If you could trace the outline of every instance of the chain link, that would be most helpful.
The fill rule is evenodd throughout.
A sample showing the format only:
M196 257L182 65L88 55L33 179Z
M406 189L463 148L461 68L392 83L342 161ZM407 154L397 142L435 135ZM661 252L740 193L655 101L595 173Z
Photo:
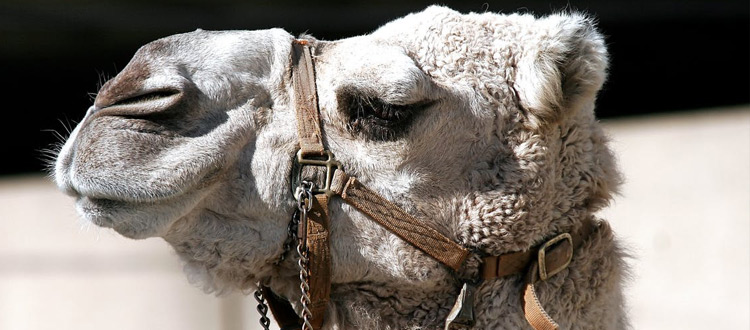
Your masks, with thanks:
M285 241L283 245L283 249L282 253L274 264L277 265L281 264L286 258L292 248L292 244L294 244L297 239L297 233L299 222L300 214L299 210L295 210L289 223L287 229L287 236Z
M257 302L258 302L257 309L261 316L259 319L261 325L264 330L269 330L270 320L267 315L268 310L269 308L263 296L263 288L259 285L257 290L254 292L254 296Z
M294 196L298 204L298 211L309 211L312 209L313 197L313 192L315 185L313 182L307 181L302 181L298 187L295 190Z
M299 258L298 263L301 295L300 300L302 307L302 320L303 318L302 330L314 330L310 321L312 316L309 307L311 301L309 291L309 264L307 247L301 238L298 238L297 253ZM303 181L294 193L297 200L300 217L298 222L305 224L307 223L307 213L312 207L312 191L314 187L314 183L307 181Z
M309 289L308 252L302 239L298 238L297 231L300 223L306 223L307 219L307 213L311 210L314 184L308 181L303 181L295 191L295 195L298 210L293 215L287 229L287 238L284 244L282 254L275 263L277 265L284 261L294 241L297 241L296 251L299 258L298 263L301 295L300 302L302 306L302 330L314 330L310 321L312 316L309 307L311 301L309 293ZM263 290L259 283L258 288L254 293L255 300L258 302L257 309L261 316L259 322L264 330L269 330L270 320L267 315L269 307L263 295Z
M308 266L307 249L304 247L300 239L297 249L299 259L298 263L299 269L300 288L301 292L300 302L302 306L302 315L303 323L302 330L312 330L313 328L310 322L311 314L309 307L310 301L311 301L309 293L309 277Z

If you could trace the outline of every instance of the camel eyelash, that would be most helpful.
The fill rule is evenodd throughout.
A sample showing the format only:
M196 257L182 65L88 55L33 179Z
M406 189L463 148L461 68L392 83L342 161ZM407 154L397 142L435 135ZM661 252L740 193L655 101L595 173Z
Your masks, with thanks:
M409 127L418 113L433 103L432 101L419 102L412 104L404 105L388 103L379 98L367 96L351 94L339 98L349 117L348 125L348 129L354 133L361 135L370 140L385 141L392 141L397 139L407 132Z

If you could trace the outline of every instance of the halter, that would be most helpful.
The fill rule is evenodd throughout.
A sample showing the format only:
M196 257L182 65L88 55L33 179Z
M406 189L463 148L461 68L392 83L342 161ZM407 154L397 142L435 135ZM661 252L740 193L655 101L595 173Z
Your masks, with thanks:
M454 271L458 271L470 254L468 250L428 225L408 214L403 209L366 187L355 177L349 176L333 153L324 147L311 46L307 40L295 40L292 45L291 67L298 136L300 148L295 158L296 172L292 179L298 204L296 237L298 242L297 250L299 257L302 317L298 316L287 301L273 293L268 287L260 286L255 295L259 302L258 310L262 313L261 323L266 329L270 320L264 315L269 306L281 330L302 329L320 329L330 297L331 283L329 236L329 214L328 203L333 198L340 198L404 240ZM567 267L572 260L573 252L599 226L591 219L587 219L576 233L561 233L530 250L483 257L479 278L465 280L455 304L446 321L446 329L470 329L474 323L474 292L482 280L493 279L512 275L526 273L523 300L525 317L535 330L558 329L557 323L545 312L537 298L534 284L553 276ZM302 171L306 166L325 167L324 179L319 184L302 180Z

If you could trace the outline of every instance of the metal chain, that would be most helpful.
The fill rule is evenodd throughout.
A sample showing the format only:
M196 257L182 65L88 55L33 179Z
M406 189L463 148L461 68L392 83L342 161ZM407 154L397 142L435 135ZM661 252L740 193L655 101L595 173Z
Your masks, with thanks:
M300 267L300 275L302 295L301 301L303 309L303 326L302 330L312 330L312 326L309 320L311 315L308 305L310 301L309 294L309 286L307 283L307 252L297 234L299 222L307 220L307 212L312 208L312 191L314 184L304 180L301 185L295 192L295 197L298 202L298 210L295 211L287 228L287 237L284 243L282 253L279 258L274 264L277 265L284 261L294 241L297 241L297 252L299 256L298 266ZM269 309L268 305L263 295L263 291L262 286L258 282L258 288L254 293L254 297L258 303L257 310L260 314L259 322L264 330L269 330L270 320L267 313Z
M298 264L300 273L299 275L301 295L300 300L302 307L302 315L303 323L302 330L312 330L313 328L310 322L311 314L309 307L310 301L311 301L309 293L309 284L308 279L309 277L308 266L307 249L303 247L301 240L297 247L297 252L299 256Z
M302 306L302 320L303 318L302 330L314 330L310 321L312 316L309 307L311 301L309 291L309 273L308 269L309 265L308 252L303 239L299 238L296 251L299 257L298 263L301 295L300 302ZM315 185L311 182L303 181L297 189L295 193L295 197L298 203L298 208L300 215L300 223L306 224L308 211L312 208L312 191Z
M297 233L299 222L300 214L299 210L295 210L289 223L287 229L287 237L283 245L283 249L282 253L279 258L274 264L278 265L285 260L289 252L292 248L292 244L297 240Z
M274 264L278 264L285 260L287 254L291 249L291 244L297 239L297 246L296 250L299 257L298 261L301 295L300 301L302 305L302 320L303 318L302 330L313 330L312 324L310 323L311 313L309 306L311 300L309 294L309 280L307 250L302 239L298 239L297 230L300 222L306 223L308 211L312 208L312 191L314 187L314 183L307 181L303 181L300 186L296 189L295 194L298 209L293 215L287 229L287 238L284 244L282 254ZM269 330L270 320L267 315L269 308L263 295L263 290L259 283L258 288L254 293L254 297L258 303L257 309L261 316L259 322L264 330Z
M261 325L264 330L269 330L270 320L267 315L268 310L269 308L263 296L263 288L259 285L257 290L254 292L254 296L257 302L258 302L257 309L261 316L259 319Z

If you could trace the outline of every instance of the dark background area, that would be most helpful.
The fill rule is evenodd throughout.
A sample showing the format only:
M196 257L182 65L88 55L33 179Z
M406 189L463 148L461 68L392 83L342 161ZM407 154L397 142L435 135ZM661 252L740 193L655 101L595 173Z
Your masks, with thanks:
M138 47L157 38L200 28L213 30L283 28L295 35L307 32L320 39L330 40L367 33L395 18L422 9L431 3L426 1L290 1L284 2L240 0L192 1L148 0L115 1L111 0L0 0L0 77L2 81L2 139L4 146L0 163L0 175L45 171L45 151L59 140L55 132L63 135L82 118L100 84L123 68ZM588 12L598 18L600 28L606 36L611 55L610 78L599 98L597 111L600 118L609 118L737 105L750 103L750 6L747 1L578 1L439 1L459 11L528 12L539 15L570 8Z

